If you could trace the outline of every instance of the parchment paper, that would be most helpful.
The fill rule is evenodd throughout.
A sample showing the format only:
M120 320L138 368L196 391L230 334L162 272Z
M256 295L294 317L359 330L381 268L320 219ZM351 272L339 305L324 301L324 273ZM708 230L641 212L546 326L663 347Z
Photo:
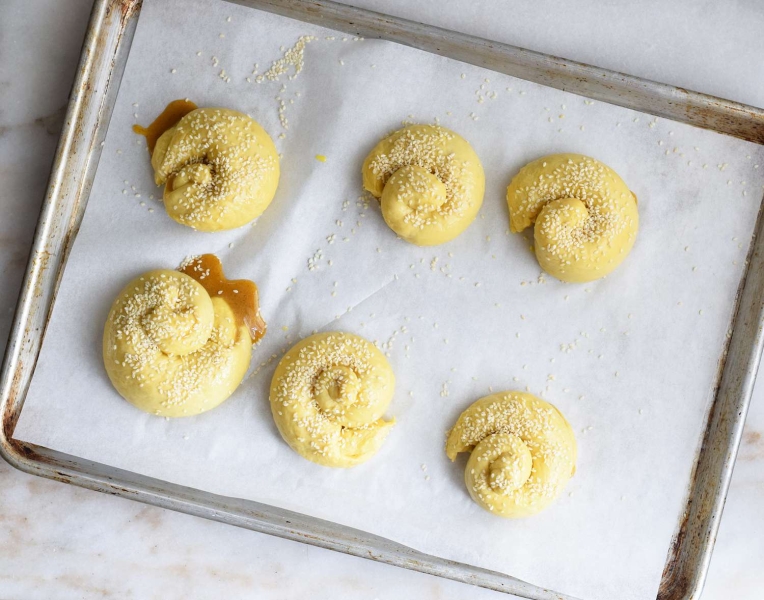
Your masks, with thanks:
M755 145L556 91L386 42L364 40L222 2L145 0L84 221L67 265L35 375L15 437L114 466L220 494L253 499L353 526L437 555L498 570L542 586L589 599L654 599L671 536L681 509L762 193L764 153ZM269 334L255 351L251 376L222 407L199 417L171 421L143 414L121 399L109 384L100 359L102 326L115 295L129 279L151 268L174 268L186 255L217 252L231 278L251 278L258 283ZM172 222L157 199L144 141L129 130L133 123L147 124L174 98L247 111L270 132L283 155L281 184L273 204L256 224L230 232L202 234ZM354 331L378 343L389 355L397 377L396 395L389 412L398 422L378 456L351 471L318 467L293 453L280 438L270 417L267 390L278 356L313 329ZM544 154L565 151L589 154L613 166L639 197L641 228L633 253L612 276L590 284L568 285L541 275L527 236L509 234L504 192L509 180L523 164ZM445 432L464 408L490 391L527 388L557 405L574 426L580 446L579 470L558 502L537 517L509 522L486 513L469 499L461 479L466 458L450 464L443 450ZM371 146L404 121L436 121L459 132L472 143L486 168L487 190L481 215L464 234L449 244L424 250L397 239L383 222L377 204L361 196L360 165ZM258 83L256 77L303 35L317 36L305 49L305 70ZM288 128L279 120L280 97Z

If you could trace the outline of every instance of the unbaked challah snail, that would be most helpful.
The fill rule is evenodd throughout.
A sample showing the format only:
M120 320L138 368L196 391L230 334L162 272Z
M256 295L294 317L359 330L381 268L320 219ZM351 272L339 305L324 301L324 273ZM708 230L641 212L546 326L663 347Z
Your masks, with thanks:
M351 467L367 460L377 452L395 421L387 421L382 418L393 396L395 381L393 372L383 353L362 337L342 332L317 333L304 339L291 348L280 361L273 376L270 391L270 402L274 420L284 440L301 456L321 465L333 467Z
M179 271L163 269L147 272L128 283L115 299L105 324L103 338L103 358L107 373L116 390L133 405L154 415L170 417L192 416L216 407L229 397L241 382L249 366L253 345L266 331L257 306L257 289L254 283L246 280L230 281L224 279L219 260L212 254L186 260Z
M446 447L447 456L453 461L460 452L471 452L465 471L465 483L470 496L483 508L502 517L516 518L534 515L552 503L575 472L577 449L573 430L560 412L552 405L528 393L508 391L490 395L475 402L462 413L448 435Z
M485 186L482 164L469 143L457 134L443 127L431 125L412 125L394 132L378 143L365 160L362 168L364 188L381 201L381 212L389 227L403 239L420 246L436 245L452 240L465 230L476 216L482 204Z
M636 239L639 223L636 197L614 170L595 159L576 154L555 154L538 159L524 166L512 180L507 190L507 200L510 216L510 230L519 233L534 224L534 248L540 267L563 282L587 282L606 276L619 266L629 253Z
M171 103L149 128L134 127L135 131L147 137L156 184L164 186L163 198L167 213L177 222L202 231L217 231L240 227L261 215L272 201L279 182L279 157L272 140L262 127L248 115L233 110L221 108L197 108L190 102L181 100Z

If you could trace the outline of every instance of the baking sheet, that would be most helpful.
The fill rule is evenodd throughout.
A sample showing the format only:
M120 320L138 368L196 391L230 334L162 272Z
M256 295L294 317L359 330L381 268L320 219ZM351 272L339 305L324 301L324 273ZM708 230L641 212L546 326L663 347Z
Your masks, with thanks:
M17 438L200 489L267 502L368 530L432 553L506 572L534 583L588 598L654 598L668 544L682 501L762 189L761 150L753 145L601 104L388 43L361 40L227 4L145 2L88 209L65 274L36 373L16 433ZM252 376L222 408L192 420L166 421L141 414L117 397L101 368L100 330L114 296L129 278L150 268L175 266L185 255L211 251L219 253L231 277L252 277L259 285L270 333L256 351ZM186 95L202 105L224 105L251 113L271 133L284 156L282 183L275 202L255 226L210 236L173 224L155 199L145 146L129 132L132 122L148 123L169 100ZM266 391L278 354L313 329L350 330L380 341L396 370L399 388L390 411L399 421L380 455L350 472L325 470L298 458L281 441L270 418ZM609 279L579 287L541 278L527 238L508 234L504 187L522 163L557 150L582 152L605 160L621 174L640 198L642 229L632 257ZM490 390L527 387L558 405L577 431L581 454L578 472L563 498L544 514L522 522L499 521L469 501L460 478L465 460L450 465L442 452L444 433L462 409ZM420 250L397 239L385 226L374 203L360 199L360 163L379 138L405 120L430 123L436 118L471 141L487 168L487 196L481 216L462 237L445 246ZM306 47L305 70L294 79L256 83L255 62L260 73L306 33L318 37ZM283 98L289 129L279 123L279 98Z

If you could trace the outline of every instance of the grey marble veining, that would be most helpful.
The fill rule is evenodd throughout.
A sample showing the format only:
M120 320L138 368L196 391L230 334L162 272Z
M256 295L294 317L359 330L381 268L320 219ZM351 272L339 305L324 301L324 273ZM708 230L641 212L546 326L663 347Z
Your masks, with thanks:
M420 598L424 600L452 598L502 598L506 596L262 535L25 475L0 462L0 598L192 598L225 597L270 599L309 598ZM547 1L529 4L515 13L501 12L495 0L471 2L465 29L548 51L557 51L602 64L764 106L764 65L745 58L764 52L764 8L752 2L732 3L728 12L706 11L690 0L678 0L667 13L656 2L608 3L606 13L611 20L609 34L597 40L586 39L584 28L598 3L593 0L576 0L560 11L551 11ZM0 346L3 350L54 151L89 12L91 0L4 0L0 5L0 271ZM704 598L711 600L758 600L764 587L764 526L760 508L764 503L764 380L757 387L725 511ZM467 2L454 2L446 8L429 1L408 4L395 0L360 0L357 4L412 17L457 27ZM555 26L571 23L572 35L561 41ZM642 43L646 51L626 54L623 45ZM714 47L712 59L702 60L701 47ZM502 19L489 19L490 10L502 15Z

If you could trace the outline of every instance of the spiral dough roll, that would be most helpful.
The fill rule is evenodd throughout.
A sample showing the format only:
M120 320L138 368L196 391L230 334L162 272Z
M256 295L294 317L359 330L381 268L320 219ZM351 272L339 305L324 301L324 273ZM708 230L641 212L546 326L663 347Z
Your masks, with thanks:
M520 232L535 223L534 236L534 247L539 264L544 270L562 281L577 283L590 281L606 276L619 266L629 253L636 239L639 223L636 197L614 170L595 159L576 154L557 154L541 158L526 165L512 180L507 190L511 232Z
M220 298L210 296L202 285L189 276L174 270L154 270L146 273L130 282L120 293L112 306L105 325L103 339L103 355L105 367L112 384L123 397L138 408L155 415L171 417L190 416L212 409L227 399L240 384L249 365L252 351L252 342L246 325L239 323L228 304Z
M575 472L577 449L573 430L560 412L552 405L528 393L508 391L490 395L477 401L461 414L448 436L446 448L447 456L453 461L460 452L472 451L465 470L465 481L468 492L475 502L488 511L504 517L516 518L534 515L552 503Z
M364 188L381 201L382 214L389 227L403 239L420 246L436 245L452 240L464 231L475 218L482 204L485 186L482 164L469 143L457 134L443 127L428 125L412 125L396 131L378 143L365 160L362 168Z
M249 116L233 110L218 108L200 108L190 112L158 138L151 159L157 185L164 185L164 204L169 215L179 223L204 231L218 231L239 227L251 221L263 213L274 197L279 179L279 161L277 152L272 140L262 127Z
M278 364L271 383L270 400L274 420L284 440L301 456L319 464L332 467L351 467L367 460L377 452L394 422L381 419L394 394L394 374L384 355L370 342L353 334L338 332L326 332L305 338L290 349Z

